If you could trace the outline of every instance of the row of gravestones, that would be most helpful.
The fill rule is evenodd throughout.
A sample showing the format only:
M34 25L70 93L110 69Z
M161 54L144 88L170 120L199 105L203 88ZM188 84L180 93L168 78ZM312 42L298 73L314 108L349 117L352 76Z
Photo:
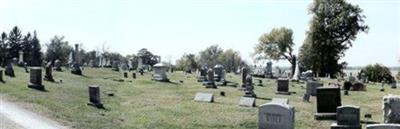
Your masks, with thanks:
M226 76L226 72L223 66L218 64L219 65L214 66L214 68L210 68L208 69L205 67L201 68L200 71L200 75L198 78L198 82L203 82L203 85L205 85L207 89L208 88L218 88L215 86L226 86L227 84Z

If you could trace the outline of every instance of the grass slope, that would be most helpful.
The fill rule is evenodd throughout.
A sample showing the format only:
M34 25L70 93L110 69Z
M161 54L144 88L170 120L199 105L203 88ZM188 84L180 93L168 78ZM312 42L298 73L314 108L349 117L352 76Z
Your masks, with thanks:
M29 79L29 74L25 73L22 68L15 68L17 78L4 77L5 83L0 83L0 97L7 100L17 102L22 106L43 115L54 119L72 128L85 129L117 129L152 128L175 129L180 128L209 129L213 128L220 129L224 128L231 129L247 128L251 129L258 128L258 108L238 107L238 101L244 92L232 87L220 87L217 89L206 89L197 82L195 74L185 76L182 72L168 73L172 83L164 83L151 81L149 73L142 76L138 75L136 79L129 78L122 82L114 81L111 79L118 79L122 78L122 74L109 69L85 68L83 72L85 76L80 76L72 75L67 69L63 72L53 72L53 75L57 82L52 82L42 81L48 92L42 92L27 88L27 83ZM289 96L275 94L276 88L276 84L274 80L264 79L264 87L255 86L255 90L256 94L263 99L257 99L257 106L267 102L274 97L289 98L289 104L295 107L295 123L296 129L316 129L329 128L332 121L317 121L313 119L313 115L316 110L316 102L315 97L311 97L311 103L302 103L302 96L305 91L305 84L300 84L290 83L290 91L298 92ZM382 97L387 94L399 94L399 90L387 88L385 92L379 92L379 86L368 84L368 92L350 92L350 96L342 96L342 105L356 105L361 107L361 116L366 113L371 113L374 121L381 122L383 118L381 109ZM88 101L88 85L99 85L101 88L101 99L107 110L97 109L86 105ZM215 103L205 103L195 102L193 99L196 92L210 92L215 94ZM228 74L227 79L240 84L240 76ZM219 91L226 91L226 97L219 96ZM114 92L115 96L111 97L106 95L105 92ZM323 80L326 86L329 80ZM185 83L178 83L182 79Z

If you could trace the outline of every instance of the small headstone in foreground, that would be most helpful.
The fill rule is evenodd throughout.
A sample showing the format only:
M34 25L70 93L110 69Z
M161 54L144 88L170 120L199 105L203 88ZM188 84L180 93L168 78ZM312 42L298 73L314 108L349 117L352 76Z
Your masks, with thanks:
M287 104L270 102L262 105L259 108L259 120L258 125L259 123L259 129L294 129L295 117L295 112L293 107Z
M101 103L100 96L100 87L96 85L92 85L88 87L89 95L89 101L88 105L93 106L99 108L103 108L103 104Z
M240 100L239 105L242 106L251 107L255 107L256 106L255 101L257 100L253 97L241 97Z
M337 108L337 123L333 123L331 126L331 129L361 129L360 120L360 109L358 106L354 106L350 105L352 106L341 106Z
M195 98L194 100L196 101L203 102L207 102L211 103L214 102L214 97L212 93L204 93L198 92L200 93L196 93Z
M390 94L383 97L383 106L382 104L383 110L384 122L387 123L391 123L400 124L400 95L392 95Z

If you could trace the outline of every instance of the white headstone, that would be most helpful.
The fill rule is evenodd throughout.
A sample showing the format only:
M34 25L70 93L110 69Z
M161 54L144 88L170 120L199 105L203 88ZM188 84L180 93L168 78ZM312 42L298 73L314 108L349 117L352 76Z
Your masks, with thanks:
M271 103L264 104L259 107L259 129L294 129L295 117L295 113L294 108L286 104L279 103L275 103L271 102Z
M239 104L240 106L253 107L255 106L255 101L257 100L253 97L241 97L240 100Z
M214 102L214 98L212 93L203 93L199 92L201 93L196 93L195 97L195 101L206 102L210 102L210 103Z

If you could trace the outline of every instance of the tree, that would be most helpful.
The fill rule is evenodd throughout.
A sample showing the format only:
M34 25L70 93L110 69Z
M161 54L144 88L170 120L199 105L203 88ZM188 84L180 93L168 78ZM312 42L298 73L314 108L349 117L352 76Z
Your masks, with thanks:
M293 39L293 31L290 29L283 27L279 28L276 28L272 29L270 33L266 33L262 35L259 39L259 43L256 45L255 50L255 56L256 54L258 60L265 59L279 60L284 59L288 60L289 62L292 66L292 73L296 72L295 71L296 65L296 57L293 53L293 44L294 46Z
M362 10L358 6L352 5L348 3L344 0L314 0L314 2L311 6L309 10L313 17L310 23L310 29L307 33L306 39L300 52L302 56L299 61L299 64L307 64L307 61L311 61L313 63L311 65L307 65L301 66L305 69L313 69L315 74L322 76L330 75L330 77L334 77L337 73L341 72L347 63L343 62L339 63L340 58L344 57L344 52L352 46L352 42L356 39L357 34L360 32L368 32L368 26L364 24L365 16L361 14Z
M383 81L387 83L392 83L394 81L394 77L392 76L390 71L389 68L388 68L384 66L379 64L374 64L376 65L368 65L361 70L360 74L363 73L367 76L369 81L376 82L381 82Z
M31 61L28 64L28 65L33 66L41 66L42 64L43 57L43 53L41 52L41 48L40 41L38 40L36 31L34 31L34 35L32 41L32 51L30 52L30 56L27 58Z
M23 57L24 60L23 61L28 63L28 64L33 61L32 60L30 53L31 54L33 46L32 45L33 38L32 37L30 33L28 31L27 35L24 36L21 43L21 50L23 51L23 55L24 59Z
M144 65L148 65L153 66L155 64L159 63L160 61L160 56L155 55L149 51L145 48L143 48L139 50L137 56L142 59Z
M195 59L195 55L193 54L184 54L178 61L177 59L176 65L176 69L178 70L182 70L186 71L190 70L197 69L198 66L197 63Z
M3 68L6 64L5 65L6 61L7 58L6 57L7 51L6 53L7 49L6 50L7 46L7 43L6 45L7 39L7 34L4 32L3 32L0 37L0 66L3 66Z
M218 61L219 56L223 53L223 49L221 48L217 45L213 45L209 47L208 47L204 50L199 52L199 57L198 57L197 61L201 68L202 65L209 65L207 66L212 67L216 65L221 63L222 62Z
M21 43L22 39L22 35L20 30L16 25L10 32L8 36L9 36L7 41L7 54L6 61L11 60L11 59L17 57L18 59L18 54L21 49L22 51Z
M66 64L68 60L69 53L73 50L73 47L68 44L68 41L64 41L64 36L55 36L49 41L51 42L46 44L47 48L46 55L45 53L45 58L48 62L49 61L53 62L58 59L62 64Z
M241 56L240 56L239 52L235 51L232 49L228 49L226 50L219 56L218 60L220 60L217 62L222 62L222 64L225 68L227 72L236 71L239 67L240 69L240 66L242 62Z

